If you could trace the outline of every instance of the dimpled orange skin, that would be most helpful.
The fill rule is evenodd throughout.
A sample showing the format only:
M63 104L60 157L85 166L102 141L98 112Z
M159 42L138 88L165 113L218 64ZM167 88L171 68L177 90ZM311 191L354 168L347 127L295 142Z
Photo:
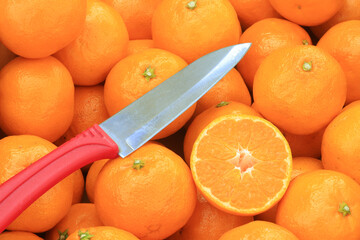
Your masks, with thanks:
M34 202L13 221L7 228L9 230L14 230L34 232L37 233L46 231L50 229L65 216L71 205L73 194L73 179L71 175L55 185ZM0 184L1 184L36 161L43 156L56 149L55 145L48 141L39 137L30 135L18 135L6 137L0 140Z
M78 203L72 205L68 212L66 216L53 227L50 231L46 232L45 239L48 240L59 240L59 231L62 233L67 230L68 235L70 235L78 229L83 228L101 226L103 225L99 218L94 204L90 203Z
M130 40L129 42L127 51L126 56L143 51L147 49L155 47L154 46L154 41L151 39L140 39L138 40Z
M268 222L264 221L254 221L249 223L233 229L223 234L219 239L220 240L256 240L260 239L273 240L299 240L296 236L287 229L273 223Z
M203 112L194 118L194 119L189 126L186 132L184 140L184 151L185 159L188 165L190 162L190 157L193 145L201 131L211 122L218 117L229 114L237 113L257 116L261 116L257 111L245 104L234 101L230 101L225 105L214 105Z
M100 227L95 227L83 228L79 229L70 235L67 239L68 240L78 240L80 239L79 235L79 231L83 233L89 232L88 233L88 234L93 236L88 239L95 240L140 240L131 233L114 227L106 226L98 226Z
M323 1L304 0L300 1L296 0L269 0L271 4L278 13L287 19L291 21L300 25L307 26L313 26L321 24L325 22L335 15L341 8L344 4L346 0L321 0Z
M70 73L63 64L52 56L40 59L27 59L18 57L6 65L0 72L0 128L8 135L28 134L40 136L52 142L58 139L67 130L71 123L73 117L74 99L74 87Z
M317 170L311 172L302 174L292 180L283 198L280 200L276 217L276 223L286 228L291 231L301 240L313 240L317 239L340 240L354 240L360 238L360 185L348 176L339 172L328 170ZM339 212L340 204L346 203L350 210L350 214L344 216L342 212Z
M333 26L341 22L347 21L350 20L360 20L360 8L357 6L360 6L360 0L345 0L345 2L342 8L330 19L324 23L320 25L311 27L311 32L312 32L319 38L321 38L325 32Z
M98 175L103 167L109 159L103 159L95 162L91 165L88 172L86 176L86 182L85 180L86 186L85 185L86 189L87 196L90 201L90 202L94 202L94 198L95 186L97 178Z
M246 29L255 23L261 20L268 18L281 18L280 14L277 12L275 10L271 5L269 1L270 0L230 0L231 4L232 4L236 11L241 24L242 29L244 30Z
M165 147L159 144L153 142L149 142L138 149L126 158L117 158L106 163L98 176L95 188L95 203L97 211L104 225L114 226L131 232L142 240L159 239L163 239L170 236L184 226L193 213L196 203L196 188L191 175L190 170L181 157ZM136 170L135 160L141 161L144 165Z
M237 64L236 68L241 74L250 90L252 92L254 78L255 74L261 63L269 54L276 50L286 46L297 45L303 45L303 41L306 40L310 44L312 43L309 34L302 28L298 25L287 20L274 18L270 18L268 19L260 20L247 29L240 38L240 43L244 43L251 42L252 44L250 48L241 61Z
M40 58L49 56L67 45L79 35L85 23L86 7L86 0L74 0L70 1L54 0L5 0L0 2L0 33L2 41L13 52L21 56L28 58Z
M152 35L156 47L164 49L174 53L185 59L189 63L208 53L227 46L233 45L238 43L241 29L235 10L228 0L206 0L198 1L195 8L191 9L187 7L189 0L170 0L168 1L162 1L155 10L152 21Z
M85 25L80 35L71 43L64 48L57 52L54 56L60 60L69 70L73 78L75 85L88 86L95 85L105 80L107 74L114 65L125 56L129 39L126 27L119 13L109 5L98 0L88 0L87 5L87 12Z
M322 147L321 146L322 159L325 169L328 169L341 172L351 177L360 183L360 157L358 153L358 150L360 146L360 101L356 101L349 105L329 124L324 133Z
M85 182L83 174L80 168L72 174L73 178L73 189L74 189L73 193L73 197L72 204L78 203L81 202L84 191Z
M339 63L327 52L315 46L292 46L280 49L268 56L261 64L255 76L253 89L254 99L257 108L262 115L280 128L291 133L301 135L305 135L313 133L324 127L340 112L345 102L347 89L345 75ZM309 71L303 70L305 62L305 68L311 62L311 67Z
M117 10L122 17L125 23L129 33L129 37L131 40L142 39L152 39L151 26L151 22L153 14L156 8L161 1L162 0L134 0L128 1L130 0L101 0L107 3L111 6L116 10Z
M34 234L29 232L16 231L12 231L10 232L4 232L0 234L0 240L43 240L43 239Z
M252 100L248 89L243 79L239 73L236 69L231 69L218 83L207 92L197 101L197 105L193 117L197 116L199 114L212 106L217 104L222 101L234 101L243 103L250 106Z
M193 214L189 220L183 228L179 232L179 239L188 240L186 239L207 240L218 240L221 235L227 231L231 229L245 224L253 221L253 216L238 216L229 214L220 210L216 208L206 201L204 197L198 192L198 200Z
M159 49L147 49L147 50L131 55L118 62L112 69L108 75L105 82L104 95L105 105L110 115L113 115L170 77L188 65L183 59L176 55L165 50ZM195 103L165 128L153 137L153 139L159 139L169 136L179 130L192 116L196 107L196 103ZM143 75L148 67L154 70L155 77L148 79Z
M317 44L317 46L323 49L331 54L340 64L345 73L347 81L347 94L346 105L356 100L360 100L360 69L359 65L360 57L360 20L350 20L338 24L329 29L321 38Z

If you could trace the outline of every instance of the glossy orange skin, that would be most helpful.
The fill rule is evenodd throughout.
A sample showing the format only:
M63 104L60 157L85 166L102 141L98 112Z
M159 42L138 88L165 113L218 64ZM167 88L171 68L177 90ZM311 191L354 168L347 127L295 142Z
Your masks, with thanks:
M360 56L360 20L350 20L338 24L329 29L322 37L317 44L317 46L323 49L331 54L340 64L345 73L347 82L347 92L346 105L356 100L360 100L360 88L359 84L360 78L360 70L359 66Z
M69 140L87 129L91 127L95 124L99 124L109 118L109 114L107 112L104 101L104 85L96 85L94 86L76 86L74 96L74 115L71 124L68 129L65 133L57 142L59 145Z
M154 46L154 41L151 39L140 39L138 40L130 40L129 42L127 51L126 56L128 56L132 54L140 52L147 49L155 47Z
M40 59L27 59L18 57L6 65L0 72L0 127L7 135L28 134L36 135L51 141L57 140L69 127L73 117L74 99L74 87L70 73L62 63L52 56Z
M47 231L53 227L65 216L71 205L73 196L73 179L71 175L58 183L34 202L11 223L7 228L9 230L28 231L37 233ZM15 136L9 136L0 140L0 184L1 184L36 161L43 156L56 149L55 145L48 141L39 137L30 135L19 135Z
M341 8L344 4L346 0L324 0L320 1L306 0L299 1L295 0L269 0L274 9L278 12L284 17L289 20L300 25L307 26L313 26L321 24L325 22L335 15Z
M230 0L231 3L235 9L237 13L242 29L244 30L248 28L255 23L261 20L268 18L281 18L281 15L277 12L275 10L271 5L269 1L270 0Z
M114 65L125 56L129 39L126 27L119 13L109 5L99 0L88 0L87 4L86 21L81 33L76 39L64 48L57 52L54 56L60 60L69 70L73 78L75 85L88 86L95 85L105 80L107 74Z
M298 238L292 233L286 229L273 223L262 221L253 221L253 222L246 224L228 231L221 236L218 240L235 240L233 239L242 240L255 240L259 239L274 240L297 240Z
M162 1L155 10L152 20L152 35L156 47L164 49L174 53L185 59L188 63L192 62L202 56L215 50L238 43L241 30L237 15L231 3L227 0L219 0L215 1L209 0L205 0L198 2L196 7L193 10L186 7L190 0L169 0L167 1Z
M73 197L72 204L75 204L81 202L83 195L84 191L84 187L85 183L84 177L82 172L81 169L77 169L72 175L73 177Z
M103 225L99 218L94 204L90 203L76 203L78 204L73 204L69 210L64 218L56 224L56 226L46 233L45 240L59 240L59 231L63 233L66 229L69 236L70 235L77 230L81 228L95 227Z
M348 176L341 173L329 170L317 170L312 172L302 174L292 180L286 193L279 203L276 219L276 223L286 228L291 231L301 240L325 239L334 240L354 240L360 238L360 195L358 194L360 190L360 185ZM344 202L349 206L351 214L344 216L339 210L339 204Z
M268 56L261 64L255 76L253 92L254 100L257 108L263 116L280 128L293 134L304 135L313 133L325 127L341 110L345 102L347 89L345 75L339 63L328 53L317 46L292 46L280 49ZM309 72L302 69L305 62L311 62L312 66Z
M16 55L4 46L0 40L0 70L9 62L16 57Z
M113 115L167 79L188 65L183 59L176 55L167 51L160 49L148 49L146 50L129 56L118 62L110 72L105 82L104 95L105 105L109 114ZM166 137L176 132L190 119L194 112L196 104L194 104L165 128L157 134L153 139L158 139ZM143 76L144 71L150 66L154 71L156 76L148 80Z
M98 175L103 167L109 160L110 159L101 159L103 160L99 160L93 163L90 167L86 177L86 190L87 196L90 201L90 202L94 202L94 198L95 186Z
M322 147L321 146L322 159L325 169L328 169L341 172L351 177L360 183L360 166L359 164L360 158L357 152L359 148L359 136L360 106L359 101L355 101L347 107L329 124L324 133Z
M243 79L239 73L236 69L231 69L218 83L207 92L198 100L194 115L193 117L195 117L202 112L211 107L217 104L222 101L234 101L246 104L246 105L250 106L252 100L248 89Z
M91 240L140 240L131 233L117 228L106 226L100 226L98 227L91 227L78 229L83 233L88 232L91 236L92 234ZM77 231L67 237L67 240L79 240L78 231Z
M318 159L310 157L294 157L293 160L293 167L291 175L291 180L292 180L299 175L305 173L313 171L322 169L324 168L322 162ZM260 220L267 221L275 223L276 221L276 216L278 205L279 204L277 204L267 211L258 215L254 217L256 220Z
M152 17L155 10L158 5L162 0L130 0L132 1L126 0L101 0L107 3L115 9L120 14L123 19L126 26L129 34L129 38L132 40L145 39L152 39L151 27Z
M298 25L287 20L274 18L270 18L268 19L260 20L247 29L240 38L240 43L245 43L250 42L252 43L251 47L240 62L238 63L236 67L244 79L251 92L252 91L254 78L255 74L261 63L269 54L276 50L286 46L299 45L303 45L303 41L306 40L310 44L312 43L309 34L302 28Z
M118 227L132 233L141 239L163 239L170 236L184 226L191 216L194 210L196 203L196 189L189 168L181 158L170 150L157 143L149 142L141 147L126 158L118 158L107 162L98 176L95 188L95 205L100 218L105 225ZM133 169L134 160L141 160L145 165L139 169Z
M203 198L199 192L198 195L198 200L193 214L189 220L183 228L179 232L179 240L195 239L198 240L218 240L221 235L227 231L234 228L245 224L253 221L253 217L249 216L238 216L229 214L222 211L216 208L206 201L204 197Z
M316 26L314 26L310 28L313 33L319 38L321 38L325 33L328 30L333 26L341 22L347 21L350 20L360 20L360 8L357 6L360 6L360 0L345 0L345 2L341 9L331 18L327 21L326 22Z
M28 58L41 58L46 57L56 52L64 47L74 40L80 33L85 23L86 9L86 0L74 0L70 1L52 0L6 0L0 2L0 33L2 41L10 50L18 55Z
M188 165L190 162L190 158L193 145L201 131L211 122L218 117L229 114L235 113L252 115L257 116L261 116L257 111L245 104L234 101L230 101L228 105L222 106L221 107L214 105L198 115L194 119L189 126L186 132L184 140L184 151L185 159Z
M4 232L0 234L0 240L43 240L43 239L34 234L29 232L16 231L12 231L10 232Z

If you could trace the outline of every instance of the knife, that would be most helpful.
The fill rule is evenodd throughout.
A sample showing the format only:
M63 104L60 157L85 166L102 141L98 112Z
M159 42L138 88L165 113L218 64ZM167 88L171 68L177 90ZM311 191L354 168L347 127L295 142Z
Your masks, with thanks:
M40 159L4 183L0 185L0 233L34 201L61 180L83 166L100 159L113 159L119 156L125 157L140 147L190 107L233 68L245 54L250 47L251 43L244 43L220 49L204 56L195 61L111 117L99 125L96 124Z

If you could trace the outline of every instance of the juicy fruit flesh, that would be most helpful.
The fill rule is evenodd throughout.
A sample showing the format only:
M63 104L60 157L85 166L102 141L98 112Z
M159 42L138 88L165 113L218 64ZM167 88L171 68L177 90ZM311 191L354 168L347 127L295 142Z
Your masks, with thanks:
M263 121L257 121L253 118L235 117L235 118L224 120L214 125L206 130L200 135L202 139L195 144L192 160L192 169L195 169L195 178L197 178L207 197L214 198L223 205L240 213L263 211L263 208L270 208L281 197L288 183L291 169L291 157L289 148L283 136Z

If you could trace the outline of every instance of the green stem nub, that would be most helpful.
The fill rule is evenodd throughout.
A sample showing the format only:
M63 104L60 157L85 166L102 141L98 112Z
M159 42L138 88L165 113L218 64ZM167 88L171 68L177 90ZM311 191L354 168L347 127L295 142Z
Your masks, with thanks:
M309 43L305 38L303 41L302 39L302 44L305 45L309 45Z
M139 170L145 166L145 162L139 159L135 159L132 167L133 168L137 170Z
M95 237L88 232L89 231L83 232L80 230L79 229L78 235L80 238L80 240L89 240L93 237Z
M188 2L189 3L185 6L189 9L192 10L196 8L197 6L197 0L195 0Z
M221 102L220 103L216 105L216 108L222 107L227 105L231 102L223 101Z
M312 69L312 62L310 61L311 62L307 62L305 61L302 66L302 69L307 72L311 71Z
M343 216L346 216L351 214L349 206L344 202L343 202L339 204L339 209L337 210L341 213L342 213Z
M68 229L67 229L63 232L62 233L59 229L58 232L59 235L58 240L66 240L68 237Z
M143 73L143 75L146 79L148 81L157 76L155 74L154 72L155 70L153 67L152 69L150 65L149 67L147 67Z

